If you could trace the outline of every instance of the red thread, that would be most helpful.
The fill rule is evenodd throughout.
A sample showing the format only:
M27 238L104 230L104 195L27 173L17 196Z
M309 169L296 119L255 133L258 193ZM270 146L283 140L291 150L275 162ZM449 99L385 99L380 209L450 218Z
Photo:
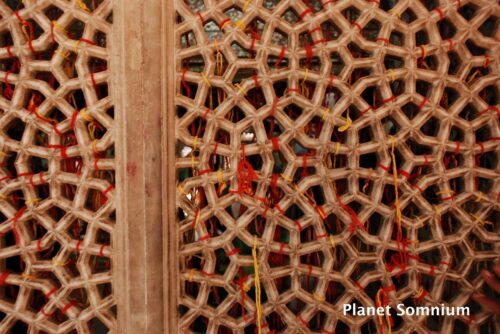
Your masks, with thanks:
M450 45L449 46L449 51L453 51L454 47L454 43L452 39L451 38L446 41L448 41Z
M10 272L4 272L0 273L0 286L4 287L5 286L7 285L6 281L8 277L10 274Z
M298 314L297 318L301 323L303 326L308 326L308 323L299 315Z
M383 291L385 292L396 291L396 286L393 284L387 287L383 287L382 290Z
M209 273L204 270L202 270L200 271L203 276L211 277L215 275L213 273Z
M0 177L0 182L8 179L12 179L12 177L10 176L6 176L1 178Z
M317 240L318 239L326 238L329 234L327 233L323 233L325 234L321 234L317 236Z
M91 71L90 75L92 84L95 90L97 91L98 87L97 89L97 85L94 75L94 71Z
M425 153L424 155L424 166L428 165L429 162L428 157Z
M280 255L283 255L284 251L284 243L280 243L280 247L279 252Z
M102 245L100 248L99 255L99 257L104 257L104 249L106 245Z
M49 318L53 315L45 312L44 307L42 307L40 311L46 318Z
M108 193L113 189L115 188L113 187L115 186L111 185L107 187L102 194L105 196L107 196Z
M375 3L379 8L380 6L380 1L378 0L368 0L367 2L371 3Z
M435 274L435 270L436 268L434 266L430 265L430 268L429 275L434 276Z
M423 288L422 294L416 298L417 301L421 301L427 296L428 292L424 289Z
M360 25L359 23L355 22L354 21L353 25L358 28L359 32L360 31L363 29Z
M52 42L55 42L54 31L54 24L52 20L51 25L50 33Z
M51 296L52 295L59 289L55 287L51 289L46 295L47 298L50 298Z
M240 249L236 247L234 248L229 252L225 255L230 256L231 256L239 253L240 251Z
M205 25L205 23L204 19L201 14L201 12L197 12L198 17L199 17L202 24L203 25Z
M295 220L294 221L294 222L297 227L300 233L301 231L302 233L303 228L300 223L299 221Z
M406 178L408 178L406 179L410 178L410 174L407 172L403 170L398 170L397 172L402 175Z
M329 331L323 328L322 329L322 333L327 334L335 334L335 332Z
M82 241L83 240L78 240L77 244L76 245L76 251L78 255L80 252L80 248Z
M438 6L435 10L439 15L441 21L442 19L443 21L444 15L442 11Z
M294 93L298 93L300 92L299 88L287 88L287 94L289 93L296 92Z
M255 88L259 88L260 86L258 80L258 78L256 74L255 73L252 77L255 85Z
M14 217L12 221L12 230L15 237L16 246L17 245L19 245L20 240L19 233L17 230L17 226L16 224L26 210L28 208L25 206L18 210Z
M363 110L361 114L363 115L373 109L372 108L370 105L368 108L367 107L364 111Z
M460 151L460 145L461 145L459 141L456 141L455 144L456 145L455 154L459 153Z
M278 205L280 204L276 204L274 208L276 209L283 215L285 214L284 210Z
M392 96L388 98L383 100L382 102L384 103L384 104L395 100L397 98L394 96Z
M419 47L421 51L421 55L422 59L424 57L426 53L425 54L425 50L423 45L420 45Z
M419 111L428 101L429 100L425 97L418 106Z
M389 44L389 39L381 37L377 37L375 40L375 41L379 42L377 41L382 41L387 44Z
M61 151L61 157L64 159L69 159L69 156L68 156L66 151L67 147L62 145L50 145L50 144L46 147L56 149L60 149Z
M306 15L312 12L312 9L310 8L308 8L304 10L299 16L302 21Z
M453 200L455 196L453 195L446 197L440 199L444 201L450 200Z
M41 185L42 184L47 183L44 179L43 176L43 172L40 172L39 177Z
M82 42L86 43L90 45L94 45L95 47L95 43L93 41L83 38L78 39Z
M210 235L208 232L207 234L199 238L200 241L205 241L210 239Z
M484 68L488 67L488 66L490 63L490 57L487 53L485 56L485 61L483 65Z
M74 130L76 122L76 121L78 114L78 110L75 109L72 115L71 122L70 126L71 130Z
M309 34L313 35L312 34L314 33L322 30L321 27L320 28L319 26L309 31Z
M66 312L72 307L78 303L76 301L72 301L70 302L64 306L62 310L60 310L64 313L68 313Z
M222 29L223 29L225 25L229 23L231 20L228 18L227 18L221 22L219 26L221 30Z
M37 250L38 252L42 252L43 249L42 249L41 245L42 239L38 239L36 244Z
M381 168L387 172L389 171L390 166L385 166L379 163L377 163L377 166Z
M11 51L11 46L7 46L6 49L10 59L14 59L14 57Z
M279 100L279 99L280 98L276 97L273 102L271 109L270 116L273 117L274 117L276 106Z
M280 151L279 145L279 141L278 138L273 138L271 139L273 150L274 151Z
M199 176L206 174L207 174L213 171L212 169L208 168L209 169L200 170L198 173Z
M284 58L285 53L286 49L285 46L282 46L282 48L278 58L275 65L276 68L279 68L281 63Z
M181 81L183 86L186 91L188 97L191 98L191 90L185 79L185 75L188 70L188 67L186 66L183 71L181 77Z
M364 291L365 288L357 281L354 281L354 283L360 290Z
M412 185L412 187L417 188L415 189L419 190L419 192L423 192L424 190L419 186L415 184L416 185Z

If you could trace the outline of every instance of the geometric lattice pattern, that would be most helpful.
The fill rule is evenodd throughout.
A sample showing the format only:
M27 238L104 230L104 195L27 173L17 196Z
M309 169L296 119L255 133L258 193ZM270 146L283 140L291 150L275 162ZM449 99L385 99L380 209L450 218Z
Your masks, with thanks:
M0 4L0 291L0 333L104 333L115 329L116 310L111 283L111 237L114 227L114 151L113 126L114 110L108 91L109 78L108 63L109 54L108 43L112 20L111 1L107 0L2 0Z
M309 1L241 0L231 1L191 0L176 2L175 54L176 64L177 210L180 265L179 333L350 333L393 332L493 333L493 317L470 298L473 291L488 291L479 273L482 268L490 268L499 255L499 126L500 34L497 28L500 12L497 1L380 0ZM343 315L343 303L371 306L440 306L470 306L471 316L383 318Z

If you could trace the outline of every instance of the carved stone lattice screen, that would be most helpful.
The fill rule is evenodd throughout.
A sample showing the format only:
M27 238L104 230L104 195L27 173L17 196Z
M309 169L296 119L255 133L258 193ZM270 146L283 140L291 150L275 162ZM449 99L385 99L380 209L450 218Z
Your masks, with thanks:
M316 1L237 0L233 1L187 0L175 1L176 139L177 210L179 269L178 303L179 333L366 333L394 331L400 333L494 333L494 317L469 298L475 290L490 293L478 272L490 267L499 254L499 123L499 4L495 0L451 1L426 0ZM470 306L472 316L430 317L394 316L388 318L343 316L341 304L354 302L364 307L403 304L410 306Z
M115 329L115 304L112 292L111 260L112 248L111 241L114 228L114 149L113 128L114 110L108 90L109 34L112 22L111 0L5 0L0 2L0 176L0 333L106 333Z

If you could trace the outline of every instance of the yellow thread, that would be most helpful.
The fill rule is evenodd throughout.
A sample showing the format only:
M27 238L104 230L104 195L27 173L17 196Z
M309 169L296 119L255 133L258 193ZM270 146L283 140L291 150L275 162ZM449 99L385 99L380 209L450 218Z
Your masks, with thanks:
M12 155L4 152L2 152L0 150L0 156L8 157Z
M325 108L322 115L322 119L323 121L328 117L330 110L329 108Z
M3 200L8 199L8 196L7 196L2 193L0 193L0 200Z
M82 118L88 122L92 122L94 119L88 114L87 113L87 108L82 108L84 109L80 110L80 116L82 116Z
M254 265L255 279L255 294L256 298L257 320L257 324L258 334L261 334L261 294L260 280L259 271L259 266L257 258L257 238L255 235L254 237L252 253Z
M222 183L223 181L223 175L222 170L220 167L217 172L217 175L219 183Z
M420 287L419 291L418 291L412 296L416 299L418 299L424 292L424 291L423 287Z
M69 51L64 52L58 49L53 52L55 53L66 59L68 58L70 53L69 52Z
M339 153L340 147L340 142L337 142L336 145L335 155L337 155Z
M389 69L390 77L391 75L391 80L392 82L395 81L395 74L393 70L391 69Z
M67 36L67 31L60 25L59 24L57 21L52 21L53 26L65 36Z
M189 282L192 282L195 269L191 269L189 273Z
M236 83L235 85L240 91L241 92L242 92L246 97L247 93L244 89L240 84Z
M483 196L483 192L480 191L478 196L477 192L476 194L477 198L475 201L475 202L479 202L481 201Z
M474 214L471 214L472 217L476 219L476 221L482 225L491 224L492 224L491 222L482 220L481 218Z
M251 1L252 0L247 0L244 5L243 8L243 12L246 12L247 9Z
M393 10L392 8L389 12L394 15L398 17L399 19L401 15L397 10L393 8Z
M23 279L28 280L34 280L38 277L36 275L32 275L24 273L22 273L21 276Z
M236 26L242 30L242 31L245 30L245 24L242 20L238 20L235 24L235 26Z
M79 39L78 41L75 41L74 45L74 49L75 53L78 53L78 47L80 43Z
M92 122L90 123L89 123L87 127L88 129L91 140L95 141L95 134L96 128L93 122Z
M292 182L293 180L291 177L286 175L287 174L282 173L281 176L282 178L288 182Z
M314 295L313 295L316 300L321 302L325 301L326 298L325 297L315 293Z
M61 267L66 265L69 262L65 262L55 259L55 257L52 261L53 265L57 267L57 266L61 266Z
M194 222L193 230L194 229L196 228L198 224L200 219L200 215L201 211L200 208L197 208L195 215Z
M177 189L181 194L186 195L188 194L180 184L179 186L178 184Z
M206 83L208 87L212 87L211 84L206 76L203 72L201 72L201 76L203 81Z
M21 26L22 31L26 38L26 39L30 40L30 35L28 31L26 30L27 26L26 24L22 24L22 28Z
M94 154L96 154L98 152L97 147L97 140L93 140L92 145L92 149Z
M195 151L197 148L197 144L198 138L199 137L195 136L193 142L193 147L191 155L191 161L192 169L195 169Z
M339 127L338 131L341 132L343 132L349 129L352 124L352 121L349 115L349 110L347 111L346 120L346 124L340 127Z
M401 221L402 217L399 200L398 185L398 177L397 170L395 152L394 154L395 148L395 143L394 138L395 137L391 136L391 150L392 164L393 174L395 193L395 204L397 221L398 229L398 233L402 233L401 226Z
M82 9L86 11L90 12L89 8L86 5L82 0L75 0L76 4Z
M28 205L34 204L40 201L40 198L31 198L33 199L28 199L24 202Z

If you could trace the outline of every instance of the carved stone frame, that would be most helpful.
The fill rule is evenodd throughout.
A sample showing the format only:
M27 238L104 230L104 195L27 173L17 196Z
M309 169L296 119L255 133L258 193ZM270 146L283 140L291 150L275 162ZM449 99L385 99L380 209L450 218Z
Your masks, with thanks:
M174 19L173 0L127 0L114 2L114 22L112 38L111 72L116 109L116 122L117 223L117 230L115 236L114 283L118 314L117 333L175 333L177 328L175 303L177 290L176 275L177 265L172 265L176 260L175 215L175 180L175 169L171 162L175 160L175 141L173 136L169 136L175 125L172 113L173 107L174 82L166 79L173 76L173 25Z

